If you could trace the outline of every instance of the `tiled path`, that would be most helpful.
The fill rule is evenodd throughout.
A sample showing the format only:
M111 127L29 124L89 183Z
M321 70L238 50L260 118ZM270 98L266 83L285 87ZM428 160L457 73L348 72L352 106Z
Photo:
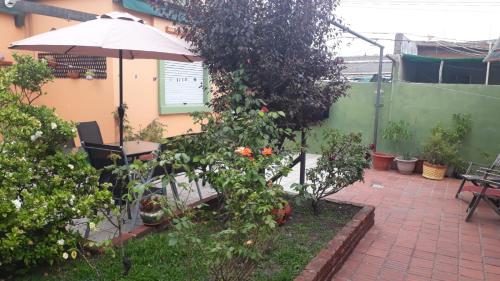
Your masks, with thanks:
M453 179L447 179L443 181L435 181L427 180L418 175L404 176L394 172L382 172L367 170L364 183L357 183L336 194L334 198L372 205L376 207L375 224L360 243L333 280L344 281L386 280L390 281L407 280L440 280L445 281L464 280L477 280L500 281L500 218L482 202L470 222L465 222L464 219L467 202L453 198L460 181ZM373 184L381 185L383 188L373 188ZM470 195L465 195L465 199L470 199Z

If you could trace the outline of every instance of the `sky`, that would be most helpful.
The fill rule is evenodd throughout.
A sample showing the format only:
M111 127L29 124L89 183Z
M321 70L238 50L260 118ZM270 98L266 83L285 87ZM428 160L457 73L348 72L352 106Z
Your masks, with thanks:
M395 33L400 32L406 34L411 40L441 40L462 42L472 40L497 39L500 35L500 0L341 0L336 13L348 27L370 38L378 38L376 41L386 46L385 54L392 53ZM353 38L351 34L344 34L338 53L343 56L356 55L369 55L378 54L378 48Z

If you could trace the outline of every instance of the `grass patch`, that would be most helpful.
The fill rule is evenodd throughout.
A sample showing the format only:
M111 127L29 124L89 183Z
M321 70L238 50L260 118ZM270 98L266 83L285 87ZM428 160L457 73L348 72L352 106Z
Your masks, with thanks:
M80 259L58 267L39 269L26 276L20 277L15 280L44 280L48 281L65 280L79 281L104 280L158 280L181 281L189 280L198 281L208 280L206 260L202 253L190 253L187 249L177 246L169 248L167 233L163 232L149 235L142 239L134 239L126 243L125 249L133 264L128 276L123 277L121 259L108 254L92 258L91 262L100 270L100 276L84 261ZM357 212L360 208L348 205L329 203L323 205L323 209L319 216L313 215L309 207L295 204L292 216L288 222L276 231L273 245L253 273L251 280L256 281L284 281L293 280L309 262ZM209 225L199 224L198 229L201 239L207 239L211 229Z

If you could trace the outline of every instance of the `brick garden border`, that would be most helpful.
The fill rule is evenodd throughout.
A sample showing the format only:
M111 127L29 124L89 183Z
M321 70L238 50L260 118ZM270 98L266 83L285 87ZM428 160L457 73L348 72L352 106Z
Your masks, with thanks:
M328 242L328 246L320 251L317 256L313 258L301 273L294 281L329 281L333 276L342 266L359 242L374 224L375 207L351 202L332 199L327 199L326 201L339 204L351 205L361 208L347 224L337 233L333 239ZM132 230L112 239L112 244L117 245L133 238L139 238L151 233L163 230L171 222L167 220L156 226L149 226L141 225ZM218 198L216 194L189 205L190 208L203 203L209 204ZM182 215L180 212L175 215Z
M362 208L358 212L335 236L332 240L328 242L328 246L320 251L318 255L312 259L299 276L294 279L294 281L329 281L333 276L342 266L359 242L374 224L375 207L356 203L331 199L326 200L334 203L351 205Z

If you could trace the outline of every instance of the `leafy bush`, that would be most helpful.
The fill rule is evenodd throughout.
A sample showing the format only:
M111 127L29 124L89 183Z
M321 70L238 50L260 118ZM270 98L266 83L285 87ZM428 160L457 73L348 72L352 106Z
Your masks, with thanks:
M0 226L0 264L3 270L12 270L22 268L40 263L50 263L70 257L76 257L79 234L70 227L75 225L75 219L88 218L94 225L99 220L97 208L111 204L109 191L98 190L98 174L88 163L85 155L79 153L73 154L63 153L63 146L76 135L74 124L60 120L52 109L20 103L18 95L10 91L10 86L19 74L18 71L29 71L33 65L31 60L24 57L17 57L18 64L28 61L27 65L19 65L7 70L0 70L0 164L0 211L1 215ZM29 91L24 88L21 92ZM39 80L41 84L46 80ZM33 89L38 88L32 85Z
M398 153L400 153L403 157L403 159L407 160L411 159L410 152L407 146L413 135L408 127L410 127L409 123L403 120L397 122L391 121L389 122L387 127L383 131L383 138L391 142L395 147Z
M51 68L48 66L46 61L41 61L37 60L31 56L26 55L12 54L16 63L12 66L12 70L15 74L12 78L12 85L14 85L14 89L19 98L20 103L22 101L28 104L32 104L37 99L44 94L42 87L45 84L53 80L54 78Z
M319 212L321 199L333 194L350 185L357 181L363 181L364 169L369 167L369 163L365 156L370 150L362 142L361 134L343 134L331 128L324 133L324 144L321 149L321 157L318 159L316 167L312 168L307 171L307 176L311 183L304 185L295 185L295 188L301 196L312 200L312 207L315 213Z
M463 160L459 153L461 147L466 138L470 133L472 129L472 119L470 114L460 114L462 113L452 115L453 124L453 128L451 129L444 128L441 124L436 125L431 131L431 135L423 147L423 155L426 160L432 164L439 165L452 165L456 167L460 167L463 166Z
M184 242L191 247L196 247L211 257L207 261L211 270L212 280L246 280L251 272L255 264L269 244L270 235L277 225L272 214L273 209L281 208L284 204L282 187L267 181L275 174L281 172L286 175L287 171L285 158L287 153L277 151L278 137L282 131L275 125L275 120L284 116L283 112L271 112L258 101L247 99L245 105L232 110L224 111L216 115L201 113L194 115L197 122L201 123L204 134L185 143L187 144L199 141L194 147L204 147L204 153L191 158L193 167L204 164L211 168L205 172L204 177L219 194L222 204L214 215L221 221L220 230L212 234L212 242L206 245L197 244L198 239L192 233L192 224L184 219L176 221L176 228L182 233L176 236L172 243Z
M446 166L453 162L456 158L458 154L458 145L449 141L447 137L447 133L448 133L445 129L438 125L432 130L430 138L427 141L423 146L423 155L426 160L430 163L436 165L441 165Z

